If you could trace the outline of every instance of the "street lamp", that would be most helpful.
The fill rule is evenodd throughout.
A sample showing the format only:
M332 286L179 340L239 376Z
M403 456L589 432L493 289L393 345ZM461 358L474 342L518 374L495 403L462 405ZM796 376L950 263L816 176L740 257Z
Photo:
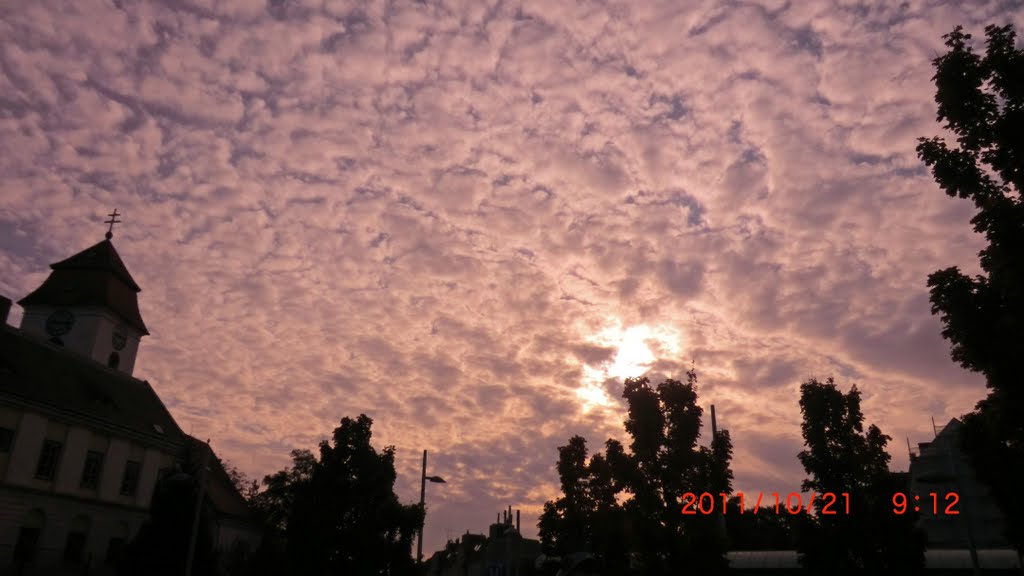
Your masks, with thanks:
M445 480L439 476L426 476L427 450L423 450L423 455L421 481L420 506L425 511L425 488L427 480L433 483L445 483ZM422 524L418 534L417 553L417 564L422 563L422 548L423 526ZM424 516L424 525L425 523L425 514Z

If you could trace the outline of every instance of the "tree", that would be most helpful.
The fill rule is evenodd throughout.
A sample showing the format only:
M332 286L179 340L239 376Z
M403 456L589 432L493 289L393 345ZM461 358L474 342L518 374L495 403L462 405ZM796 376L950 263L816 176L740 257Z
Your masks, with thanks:
M228 460L218 458L222 467L226 472L231 483L242 497L251 505L255 503L256 497L259 493L260 484L256 479L251 479Z
M567 445L558 448L559 456L557 465L563 496L554 501L546 502L539 523L539 533L543 547L549 553L565 553L588 549L589 542L587 531L591 521L588 517L595 507L587 491L589 472L587 465L587 453L586 440L579 436L573 436Z
M980 479L991 486L1007 520L1008 537L1020 554L1024 552L1024 494L1019 489L1018 480L1024 472L1024 386L1019 361L1024 345L1024 123L1024 51L1016 47L1013 27L986 26L986 54L975 53L969 42L972 37L959 26L944 37L948 52L934 59L936 92L937 121L956 136L956 146L951 148L941 137L920 138L916 151L947 195L973 201L976 213L971 222L976 233L982 234L988 245L978 254L982 273L971 278L954 266L932 273L928 279L933 314L940 315L944 338L951 342L951 357L965 369L983 374L990 393L963 419L962 442Z
M283 535L288 523L288 519L292 510L297 488L311 481L317 462L316 458L311 451L304 449L296 449L291 451L293 465L272 475L265 476L262 483L266 488L254 498L254 507L260 512L269 528Z
M208 446L187 444L181 453L179 469L159 479L155 488L151 503L149 516L136 535L127 545L117 567L117 573L126 576L145 574L156 576L177 576L184 573L188 551L193 535L193 526L199 489L200 468L203 464L202 450L209 450ZM214 548L212 525L214 511L207 492L200 507L200 518L196 538L192 573L196 576L211 576L217 574L217 558Z
M312 465L309 480L294 486L292 505L286 529L289 562L298 574L411 574L416 569L412 554L414 537L423 525L424 511L420 505L401 504L394 492L394 446L389 446L379 453L370 444L373 421L364 413L355 419L344 418L334 431L333 442L323 441L319 447L319 460L301 463Z
M558 470L563 496L553 501L546 502L539 523L539 537L547 555L562 556L582 551L591 552L604 567L606 574L622 574L629 566L624 510L617 500L619 488L607 456L598 453L587 462L586 439L574 435L566 446L559 447ZM621 445L612 440L608 440L608 454L621 454Z
M741 500L738 495L728 498L727 524L726 524L730 550L789 550L795 547L796 523L800 520L799 515L777 514L772 506L752 507L748 509L741 508Z
M684 495L688 493L698 496L707 493L717 499L721 493L731 493L732 473L730 467L732 444L727 431L721 431L712 440L710 447L698 446L703 410L697 403L697 374L692 370L687 373L687 383L668 379L652 389L647 378L627 379L624 392L628 405L628 416L624 426L632 438L630 453L619 466L624 487L631 497L626 503L627 514L635 531L637 551L647 573L657 573L664 569L673 574L689 570L711 573L727 570L725 534L720 529L721 507L716 507L713 514L684 514Z
M562 482L563 497L547 503L539 525L541 537L550 552L563 554L586 550L601 559L605 574L624 574L631 556L639 561L645 574L679 573L688 570L709 573L726 570L724 533L720 529L721 507L709 514L683 514L683 495L710 493L720 503L719 494L731 491L732 473L730 469L732 446L728 431L720 431L707 446L698 446L703 411L697 404L697 373L689 371L686 384L669 378L653 389L647 377L626 379L623 395L628 404L628 417L624 424L631 441L628 454L621 442L609 438L604 451L587 461L586 440L577 436L559 450L559 475Z
M395 494L394 447L389 446L379 453L370 444L372 420L364 414L355 419L344 417L330 440L319 444L319 458L307 450L293 450L293 466L263 479L266 489L256 497L257 506L266 517L268 524L281 531L288 571L292 574L329 575L356 574L395 576L415 573L415 564L411 555L413 538L423 524L424 510L418 505L403 505Z
M874 424L864 431L864 417L860 407L861 395L856 385L846 394L838 389L833 378L823 383L812 379L801 385L800 405L803 418L801 427L806 449L797 455L809 477L803 481L802 490L815 493L815 517L799 524L798 547L804 565L812 568L845 571L900 569L904 574L924 568L924 537L913 528L916 518L909 510L900 516L893 512L892 497L897 492L906 492L908 487L887 470L890 457L885 448L889 438ZM833 494L837 498L831 502L824 494Z

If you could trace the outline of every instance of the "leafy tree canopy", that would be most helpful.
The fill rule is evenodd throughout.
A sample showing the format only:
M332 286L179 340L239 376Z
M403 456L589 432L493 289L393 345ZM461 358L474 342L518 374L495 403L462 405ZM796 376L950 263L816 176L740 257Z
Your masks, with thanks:
M993 488L995 499L1003 508L1012 543L1024 552L1024 496L1016 482L1024 472L1024 385L1019 360L1024 347L1024 126L1024 50L1017 47L1014 27L986 26L985 53L974 52L971 35L958 26L944 37L948 51L934 60L938 120L957 140L952 147L942 137L919 138L918 156L929 166L937 183L949 196L972 200L976 213L971 222L976 232L983 235L988 245L978 254L982 274L967 276L955 266L932 273L928 279L933 313L943 322L943 336L951 342L951 358L966 369L983 374L990 392L964 420L963 440L979 477Z
M355 419L345 417L334 431L331 441L320 442L318 456L307 450L293 450L293 466L264 478L265 490L256 497L257 506L262 510L269 524L279 530L284 541L284 563L289 574L333 575L355 574L396 576L415 573L415 563L412 557L412 542L424 520L424 510L418 505L401 504L395 492L394 447L388 446L379 452L370 444L372 420L364 414Z
M697 403L697 375L690 370L686 383L669 379L652 388L648 377L626 379L623 395L629 408L624 427L631 440L628 453L621 442L609 438L604 451L588 458L585 438L575 436L559 450L558 469L563 496L546 504L539 525L542 542L550 553L564 554L587 550L601 559L605 574L622 574L628 569L630 556L638 560L647 574L680 573L688 569L709 573L725 570L725 537L720 525L721 506L719 494L731 492L731 469L732 446L728 431L720 431L707 446L698 446L703 411ZM718 507L714 514L682 515L684 493L714 493Z
M888 472L890 457L885 448L890 438L874 425L864 429L860 392L855 385L847 394L839 390L832 378L822 382L812 379L801 385L802 433L806 448L797 455L809 477L803 481L802 490L815 493L815 517L802 519L798 528L798 548L806 567L843 571L901 569L901 574L922 570L924 563L924 536L913 527L917 517L909 512L900 516L893 513L892 497L895 493L908 491L907 479ZM831 502L821 495L829 493L837 496Z
M205 462L202 447L187 445L179 456L179 468L159 478L154 490L149 515L134 538L127 544L117 567L117 573L125 576L141 574L176 576L185 572L189 546L192 542L197 500L200 494L201 470ZM200 517L195 534L195 545L192 572L195 576L211 576L218 573L218 560L214 547L212 524L216 512L206 492L199 508Z

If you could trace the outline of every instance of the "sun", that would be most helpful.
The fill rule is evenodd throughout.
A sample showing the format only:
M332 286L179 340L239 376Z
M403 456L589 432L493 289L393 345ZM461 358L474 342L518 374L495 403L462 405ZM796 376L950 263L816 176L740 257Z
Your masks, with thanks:
M609 407L614 404L604 386L604 382L611 379L621 382L627 378L643 376L658 359L656 352L664 357L677 357L680 350L680 336L677 330L663 326L654 327L643 324L624 327L621 321L613 319L606 328L589 338L592 343L615 349L613 357L609 360L598 365L585 364L583 382L577 392L583 411L588 412L594 408Z

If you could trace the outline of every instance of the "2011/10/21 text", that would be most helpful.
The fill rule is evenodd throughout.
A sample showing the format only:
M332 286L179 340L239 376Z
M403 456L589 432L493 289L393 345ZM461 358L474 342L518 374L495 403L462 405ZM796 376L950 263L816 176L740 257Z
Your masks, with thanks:
M803 506L802 495L795 492L789 493L783 501L778 492L767 494L769 498L765 505L769 510L773 509L775 514L780 514L781 510L793 515L804 513L810 514L813 509L816 498L821 498L824 503L820 514L830 515L850 513L850 501L848 493L824 493L819 495L812 492L806 507ZM703 514L708 515L714 513L716 499L713 494L705 492L699 495L692 493L685 493L682 498L683 503L682 514L687 515ZM759 492L756 502L751 513L755 514L761 509L766 493ZM745 514L745 498L744 493L738 491L735 495L739 500L739 514ZM728 511L727 502L730 495L725 493L719 493L723 513Z

